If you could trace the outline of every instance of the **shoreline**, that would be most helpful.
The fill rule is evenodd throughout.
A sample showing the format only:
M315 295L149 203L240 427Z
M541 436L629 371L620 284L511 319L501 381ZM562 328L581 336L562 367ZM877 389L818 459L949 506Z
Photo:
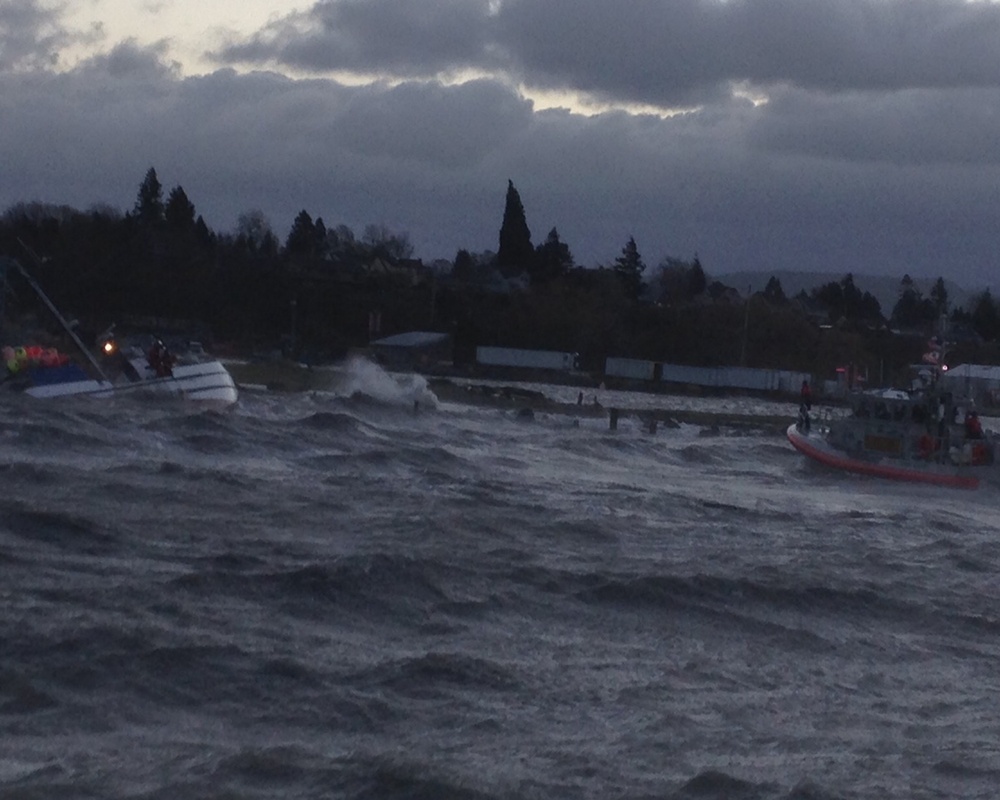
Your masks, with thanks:
M390 375L418 375L426 380L428 389L442 402L514 411L527 417L536 413L558 414L569 417L608 420L609 427L613 427L612 416L620 420L629 418L641 420L643 427L676 427L682 424L695 424L706 428L731 427L781 433L795 417L792 403L774 401L775 406L789 406L788 413L749 413L737 410L711 410L675 407L670 398L696 402L704 398L685 393L649 392L624 389L596 389L590 386L550 384L573 391L582 391L586 399L582 402L555 398L540 389L508 382L476 377L455 378L412 372L389 372ZM225 365L240 388L278 392L326 391L334 389L342 372L330 367L312 367L288 361L252 361L226 360ZM716 399L739 398L745 395L717 395ZM535 383L531 387L548 387L546 383Z
M620 403L610 405L564 402L553 399L538 391L488 383L472 382L461 385L447 379L428 379L428 387L440 401L467 405L491 407L521 412L526 411L559 414L570 417L598 419L607 418L611 426L614 415L619 420L629 418L639 419L645 427L655 426L676 427L682 424L693 424L708 428L727 427L748 428L778 433L785 430L794 417L786 414L754 414L731 411L716 411L659 407L628 406Z

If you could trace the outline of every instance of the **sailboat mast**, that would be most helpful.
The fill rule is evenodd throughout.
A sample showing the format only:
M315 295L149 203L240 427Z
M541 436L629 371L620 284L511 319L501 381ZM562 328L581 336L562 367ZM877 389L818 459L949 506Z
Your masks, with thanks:
M0 258L0 266L5 271L11 267L17 269L35 292L52 313L65 331L69 335L80 351L88 360L102 380L109 381L93 353L86 346L69 323L63 316L41 288L37 282L18 261L8 258Z

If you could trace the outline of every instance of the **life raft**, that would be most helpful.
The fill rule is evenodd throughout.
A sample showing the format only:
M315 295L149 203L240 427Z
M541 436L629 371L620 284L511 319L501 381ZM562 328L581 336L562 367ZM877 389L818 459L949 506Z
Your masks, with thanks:
M42 367L42 368L63 366L70 362L69 356L60 352L55 348L45 348L35 345L17 347L5 346L0 351L4 365L10 373L17 373L25 369Z

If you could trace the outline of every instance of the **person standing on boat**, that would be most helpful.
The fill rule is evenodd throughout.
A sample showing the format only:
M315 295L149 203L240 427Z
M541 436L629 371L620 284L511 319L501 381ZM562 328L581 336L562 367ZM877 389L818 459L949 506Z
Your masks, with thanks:
M149 365L153 370L157 377L168 377L172 376L172 367L175 359L161 339L155 338L147 357Z
M800 394L801 404L805 407L806 411L811 411L811 389L807 380L803 380Z
M971 409L966 412L964 421L965 431L967 439L983 439L983 430L977 412Z

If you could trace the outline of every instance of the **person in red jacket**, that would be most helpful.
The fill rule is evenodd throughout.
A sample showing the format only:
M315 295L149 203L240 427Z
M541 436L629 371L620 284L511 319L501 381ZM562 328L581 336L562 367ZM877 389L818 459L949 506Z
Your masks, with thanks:
M976 410L971 410L966 413L964 423L966 435L966 439L983 439L983 430Z
M147 358L149 365L153 370L157 377L167 377L172 376L172 367L174 362L174 358L161 339L156 338L153 343L148 354Z

